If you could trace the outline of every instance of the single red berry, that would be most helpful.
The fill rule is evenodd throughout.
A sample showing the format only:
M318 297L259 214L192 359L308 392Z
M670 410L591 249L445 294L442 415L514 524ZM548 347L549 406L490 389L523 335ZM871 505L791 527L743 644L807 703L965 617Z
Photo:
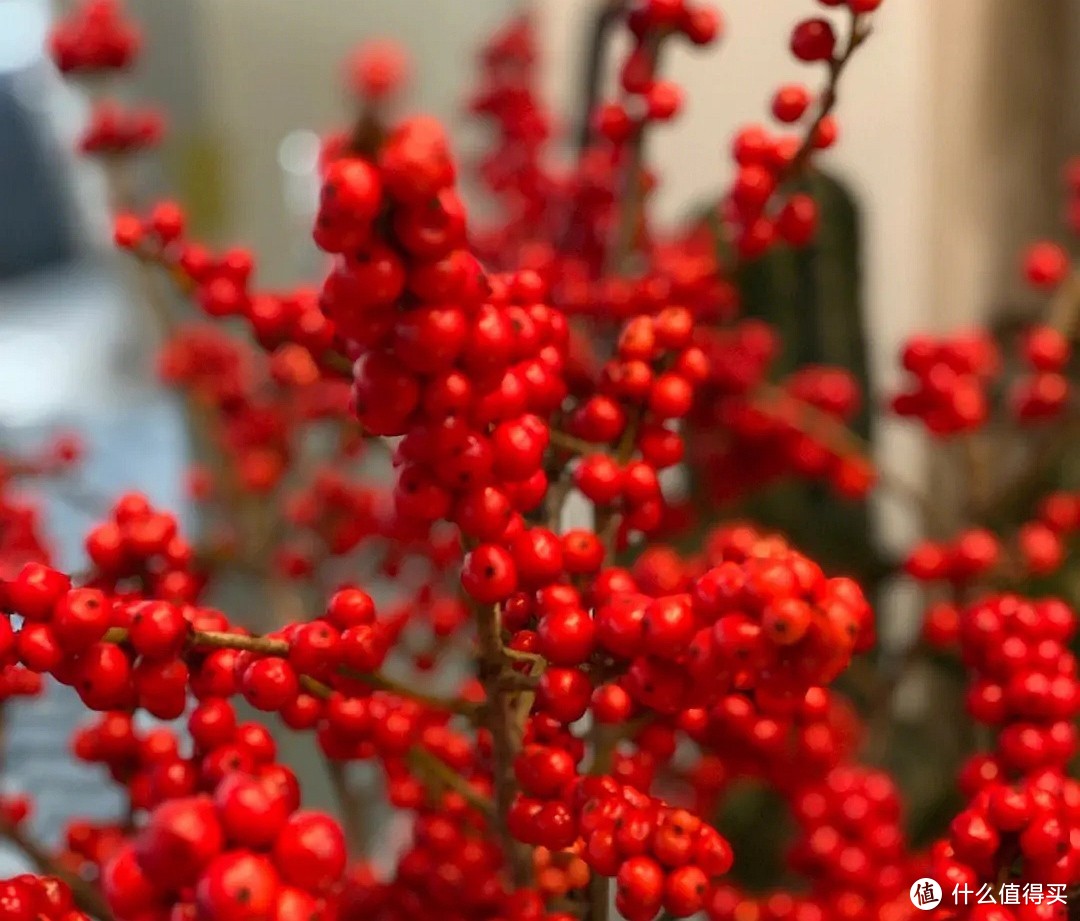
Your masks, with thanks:
M816 18L804 20L797 25L792 33L790 48L795 57L804 62L813 62L831 59L835 49L836 37L831 23L827 19Z
M273 862L263 856L242 849L223 853L213 860L200 877L195 893L199 916L210 921L263 921L270 916L280 889L280 881Z
M503 601L513 593L517 586L517 573L513 558L505 549L493 544L483 544L467 554L462 567L461 582L463 587L468 594L479 602L488 604Z
M321 891L335 884L344 872L346 861L346 849L344 835L339 824L329 816L318 812L309 811L292 814L276 839L273 850L273 856L283 880L306 890Z

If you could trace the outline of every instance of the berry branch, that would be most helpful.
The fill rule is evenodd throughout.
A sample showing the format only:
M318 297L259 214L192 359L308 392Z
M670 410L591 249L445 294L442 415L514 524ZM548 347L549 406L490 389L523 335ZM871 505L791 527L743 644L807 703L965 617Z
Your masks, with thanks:
M864 398L848 369L803 365L775 383L780 331L739 311L751 275L731 268L779 249L807 247L828 215L796 181L835 140L839 80L882 0L820 0L850 15L846 37L827 15L805 17L789 34L793 57L829 72L817 102L801 83L778 86L768 114L781 128L745 125L730 145L737 173L711 217L711 235L652 221L647 137L682 110L683 90L657 71L669 41L710 46L723 31L719 13L697 0L607 0L594 12L573 162L560 162L555 120L537 94L539 52L528 16L517 16L485 44L472 114L486 122L492 149L464 167L436 118L395 116L409 68L399 49L381 41L356 50L344 68L353 100L341 130L322 139L313 241L326 255L320 278L266 290L248 248L213 249L192 236L183 206L166 201L115 215L114 242L134 258L147 310L160 315L159 375L184 394L200 461L187 475L207 532L193 546L175 516L134 491L96 511L78 578L53 567L34 505L14 492L42 477L69 477L79 451L58 439L41 457L0 460L0 703L48 692L74 694L94 718L73 732L71 751L123 794L114 820L68 822L58 854L37 853L43 870L64 869L69 881L29 873L0 883L0 906L19 921L81 921L85 886L117 918L145 921L391 921L452 916L463 921L638 921L908 917L911 873L989 887L1050 878L1074 892L1080 856L1073 760L1080 699L1073 604L1047 595L1051 582L1070 588L1080 495L1061 485L1074 422L1076 271L1065 248L1043 240L1023 255L1026 281L1053 296L1043 323L1026 323L1016 344L979 332L913 337L900 354L906 382L888 410L923 427L958 474L967 445L987 486L969 484L960 522L894 472L875 470L872 448L848 429ZM853 503L887 488L921 510L929 537L910 546L900 569L872 575L921 630L903 654L876 648L875 614L861 586L832 568L847 515L804 524L808 547L722 513L767 487L795 481ZM117 0L76 0L49 38L60 71L99 78L131 69L144 40ZM134 208L134 157L161 142L160 115L95 95L81 150L104 160L117 209ZM311 741L330 773L339 815L303 808L301 786L264 723L244 720L235 698ZM896 758L895 689L913 660L935 680L925 759ZM710 818L760 810L743 789L768 788L792 815L790 841L749 841L740 861ZM915 847L905 838L903 797L922 788L945 789L940 771L955 772L954 809ZM408 841L376 868L365 851L385 811L409 829ZM362 807L348 775L358 761L378 774L388 809ZM799 886L750 878L774 847ZM946 736L930 722L955 705L983 728ZM1013 901L993 921L1046 921L1051 906ZM263 623L236 620L207 603L229 590ZM19 835L31 801L4 794L0 816ZM1080 165L1069 168L1070 224L1080 232ZM594 512L585 526L562 521L569 492ZM598 99L616 48L617 102ZM491 196L482 226L463 188ZM989 419L1018 446L990 451ZM362 586L372 580L389 596L379 610ZM833 684L853 664L851 700Z
M516 886L529 886L532 872L528 854L509 830L508 819L516 791L513 766L521 747L521 735L512 695L504 681L510 669L503 643L499 612L495 605L474 605L480 656L478 663L479 676L487 694L483 720L491 734L492 748L495 813L511 877Z
M838 102L840 80L854 53L871 35L871 26L868 18L851 8L846 40L841 51L827 56L828 75L826 84L820 95L815 115L805 132L802 142L784 173L784 179L801 175L818 144L823 123L830 117Z
M626 0L599 0L587 36L587 43L584 57L585 65L580 96L581 103L576 120L576 148L579 156L589 148L593 138L593 124L601 97L602 83L607 71L608 51L613 32L621 17L625 14Z
M70 890L76 905L83 911L100 921L111 921L114 917L107 902L93 885L58 864L44 847L28 835L23 829L0 816L0 837L14 846L32 863L39 873L62 881Z

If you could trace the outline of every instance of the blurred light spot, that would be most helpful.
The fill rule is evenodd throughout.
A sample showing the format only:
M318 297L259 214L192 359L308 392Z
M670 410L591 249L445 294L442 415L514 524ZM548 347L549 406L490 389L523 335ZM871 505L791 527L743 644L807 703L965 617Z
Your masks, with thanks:
M278 161L281 169L287 173L298 176L308 176L317 170L321 147L321 140L315 132L305 129L299 129L291 132L283 138L278 148Z
M48 9L45 0L3 0L0 4L0 74L24 69L42 57L49 22Z

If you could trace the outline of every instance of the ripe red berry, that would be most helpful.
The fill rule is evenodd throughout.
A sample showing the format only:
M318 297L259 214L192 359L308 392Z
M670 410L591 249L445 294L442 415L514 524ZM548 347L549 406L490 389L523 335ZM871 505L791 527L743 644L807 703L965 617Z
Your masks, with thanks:
M474 599L482 603L495 603L506 599L517 588L517 573L513 558L505 549L492 544L482 544L468 554L462 567L461 582L464 589Z
M327 815L317 812L297 812L290 817L278 835L273 848L274 860L283 879L287 882L304 889L315 891L324 890L338 881L344 871L346 862L346 849L344 835L339 825Z
M155 601L145 601L137 604L131 611L128 631L128 635L134 649L142 656L152 659L166 659L176 656L182 648L191 627L179 608L167 602Z
M810 103L810 95L806 87L800 84L788 84L777 90L772 102L772 110L775 117L781 122L790 123L798 121L805 113Z
M299 682L297 674L287 660L279 657L268 657L254 660L244 672L241 684L245 699L257 709L269 712L279 710L294 701L299 691Z
M147 824L135 841L135 854L141 868L154 883L164 889L177 889L195 884L200 872L223 850L225 839L212 802L208 796L198 796L176 799L163 803L153 811Z
M816 18L804 20L794 28L791 38L791 50L795 57L804 62L816 62L830 59L834 53L836 38L831 24L827 19Z
M270 915L280 890L280 881L273 863L264 856L242 850L224 852L213 860L200 877L195 893L199 916L210 921L261 921Z
M1034 244L1027 249L1023 257L1023 271L1028 282L1036 288L1052 289L1062 282L1070 270L1070 261L1067 253L1060 245L1047 241Z

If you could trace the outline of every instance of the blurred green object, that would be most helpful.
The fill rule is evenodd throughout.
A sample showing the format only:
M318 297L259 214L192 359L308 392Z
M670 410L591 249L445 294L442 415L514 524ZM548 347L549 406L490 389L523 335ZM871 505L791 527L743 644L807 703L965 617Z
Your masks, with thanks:
M851 428L862 438L872 443L873 435L865 315L861 281L862 242L858 205L843 183L825 173L816 172L802 179L794 190L811 194L819 206L820 226L814 242L803 248L773 247L765 256L741 265L734 277L742 298L742 316L758 318L774 326L785 349L772 368L775 380L807 365L832 365L844 368L856 378L864 399ZM788 480L755 494L724 517L744 516L788 535L796 545L831 571L858 576L870 589L892 568L876 550L867 503L843 501L825 486ZM711 225L716 209L711 206L704 217Z

